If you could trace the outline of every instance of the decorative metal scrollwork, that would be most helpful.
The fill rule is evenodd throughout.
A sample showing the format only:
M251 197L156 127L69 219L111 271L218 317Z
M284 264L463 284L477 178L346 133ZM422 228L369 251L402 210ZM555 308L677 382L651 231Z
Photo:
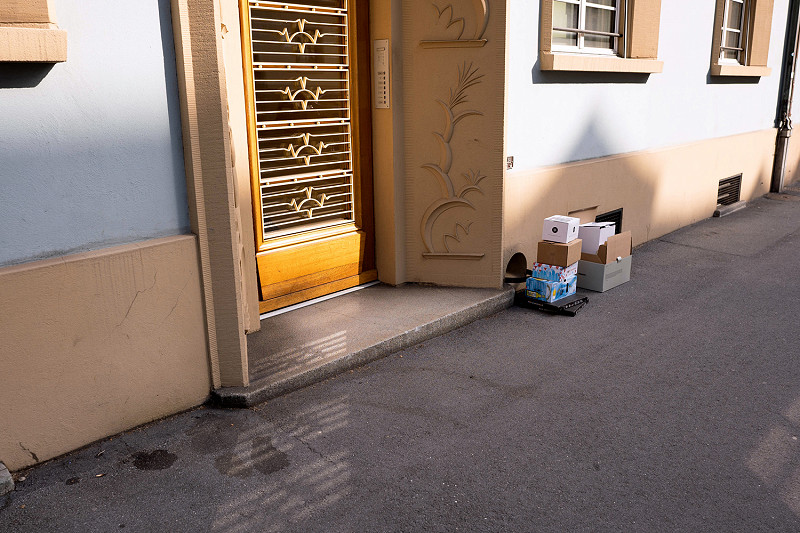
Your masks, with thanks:
M262 212L263 238L299 232L314 228L353 222L354 212L350 111L350 82L346 0L294 0L291 4L249 0L255 109Z

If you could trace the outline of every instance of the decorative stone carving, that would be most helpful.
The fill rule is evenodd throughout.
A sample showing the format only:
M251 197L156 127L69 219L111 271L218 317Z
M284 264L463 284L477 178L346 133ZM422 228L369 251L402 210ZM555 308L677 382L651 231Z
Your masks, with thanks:
M458 31L456 38L448 37L438 39L420 41L421 46L428 48L477 47L484 47L488 41L484 38L489 22L489 0L472 0L475 4L475 32L473 36L463 36L467 26L467 17L456 17L456 9L453 3L447 4L441 9L437 3L432 4L438 16L438 23L444 26L444 33L455 34L451 32Z
M478 84L483 76L478 74L478 68L466 63L458 69L458 81L456 87L450 90L450 97L446 102L439 99L435 100L445 112L445 126L443 132L432 132L440 147L440 159L438 163L431 163L423 165L437 181L441 188L441 197L429 205L422 218L421 225L421 233L425 250L423 258L481 259L485 254L480 252L462 253L451 252L448 239L461 243L461 235L468 236L471 223L456 223L452 233L443 234L440 249L434 243L434 227L439 217L445 212L454 208L465 207L472 210L476 209L473 203L465 197L472 192L483 192L480 187L480 182L487 177L479 171L470 170L462 174L466 182L457 190L450 173L452 169L454 157L451 142L457 125L467 117L484 115L478 110L458 110L467 100L467 90Z

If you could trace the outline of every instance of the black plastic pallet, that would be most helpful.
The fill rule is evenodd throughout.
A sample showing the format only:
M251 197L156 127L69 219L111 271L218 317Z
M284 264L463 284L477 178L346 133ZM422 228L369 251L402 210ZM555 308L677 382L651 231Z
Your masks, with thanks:
M575 316L588 302L588 297L576 294L560 299L555 302L550 303L528 297L522 289L515 294L515 305L538 310L553 314L557 314L569 316Z

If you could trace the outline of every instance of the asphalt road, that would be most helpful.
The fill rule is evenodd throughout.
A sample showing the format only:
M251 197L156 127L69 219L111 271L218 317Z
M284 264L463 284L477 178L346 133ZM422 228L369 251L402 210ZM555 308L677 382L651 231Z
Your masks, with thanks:
M197 409L99 443L25 472L14 493L0 499L0 532L188 531L235 532L671 531L800 531L800 327L800 196L757 200L748 208L724 218L704 221L635 249L632 281L604 294L591 293L589 305L575 318L553 316L515 307L369 365L247 410Z

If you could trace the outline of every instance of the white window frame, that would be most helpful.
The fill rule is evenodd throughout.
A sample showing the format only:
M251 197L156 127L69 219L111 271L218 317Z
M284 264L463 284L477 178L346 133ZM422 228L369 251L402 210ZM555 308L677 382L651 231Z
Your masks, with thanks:
M623 38L619 28L620 18L620 5L624 0L615 0L614 7L594 3L592 0L553 0L554 4L558 1L579 6L578 27L573 29L556 27L554 23L552 32L563 31L577 33L577 46L557 44L553 43L551 46L553 52L564 52L599 55L618 55L620 38ZM613 37L613 44L612 48L606 48L586 47L584 44L584 36L591 32L585 29L586 11L587 7L604 9L610 11L614 10L614 32L610 35L603 33L600 34Z
M719 64L743 65L747 65L747 46L749 22L752 10L752 2L749 0L724 0L724 8L722 22L720 46ZM728 25L727 21L731 3L737 3L742 5L741 17L738 28L733 28ZM739 33L738 45L735 49L725 45L727 37L729 33ZM725 57L725 51L734 50L737 54L737 58L731 58Z

